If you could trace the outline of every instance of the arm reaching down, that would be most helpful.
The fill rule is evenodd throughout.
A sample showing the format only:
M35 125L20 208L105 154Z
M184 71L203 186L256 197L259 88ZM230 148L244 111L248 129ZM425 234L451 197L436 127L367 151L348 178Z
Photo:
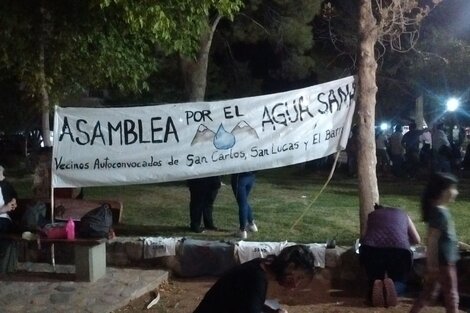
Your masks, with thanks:
M421 243L421 239L419 234L413 222L409 216L408 217L408 232L409 240L411 245L419 244Z

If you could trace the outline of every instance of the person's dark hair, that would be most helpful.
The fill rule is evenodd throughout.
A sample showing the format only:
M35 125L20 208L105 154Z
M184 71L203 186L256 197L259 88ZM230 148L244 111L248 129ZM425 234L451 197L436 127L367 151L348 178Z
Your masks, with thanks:
M439 199L444 191L453 185L455 185L458 183L458 179L453 175L449 173L443 173L439 172L431 175L428 183L422 195L421 200L421 204L422 218L425 223L429 220L429 213L430 209L434 206L435 201Z
M409 125L409 130L415 130L417 126L415 122L411 122Z
M293 264L295 269L299 269L303 270L311 277L314 273L314 263L315 259L313 254L307 246L303 245L295 245L284 248L278 256L274 256L272 261L269 266L272 271L275 275L277 281L283 281L285 275L288 268L290 264Z
M394 128L395 132L402 132L402 125L400 124L396 124Z

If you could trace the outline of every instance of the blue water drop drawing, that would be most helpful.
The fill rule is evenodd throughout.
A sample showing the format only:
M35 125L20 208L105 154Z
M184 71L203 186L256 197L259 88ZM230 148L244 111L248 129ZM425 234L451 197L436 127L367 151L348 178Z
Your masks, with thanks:
M216 148L222 150L226 150L232 148L235 144L235 136L225 130L222 124L220 124L220 125L214 138L214 139L213 143Z

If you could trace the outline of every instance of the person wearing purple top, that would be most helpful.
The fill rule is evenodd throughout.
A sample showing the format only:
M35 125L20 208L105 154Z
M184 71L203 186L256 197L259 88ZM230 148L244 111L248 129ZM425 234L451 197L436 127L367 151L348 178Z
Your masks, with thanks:
M368 299L375 305L381 305L386 303L387 307L396 305L396 296L404 291L406 277L412 265L412 253L410 249L411 245L420 244L420 237L415 226L407 213L398 208L386 207L376 204L374 211L369 214L366 227L365 234L361 240L360 253L360 262L365 268L367 274L369 287L368 294Z

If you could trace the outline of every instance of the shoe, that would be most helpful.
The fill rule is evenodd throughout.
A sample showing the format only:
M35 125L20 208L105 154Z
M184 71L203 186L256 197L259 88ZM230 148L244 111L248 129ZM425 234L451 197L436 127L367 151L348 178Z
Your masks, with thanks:
M255 223L254 224L254 220L253 222L248 224L247 226L247 230L251 232L258 232L258 229Z
M378 279L374 281L373 286L371 299L372 301L372 306L377 307L382 307L385 305L384 292L384 285L382 281Z
M392 307L397 305L397 295L394 283L391 278L385 278L383 282L384 287L385 301L387 307Z
M204 231L205 230L201 227L196 227L198 228L194 227L191 227L191 231L195 233L203 233Z
M244 240L247 239L247 231L243 230L239 230L238 233L238 237L239 237Z

